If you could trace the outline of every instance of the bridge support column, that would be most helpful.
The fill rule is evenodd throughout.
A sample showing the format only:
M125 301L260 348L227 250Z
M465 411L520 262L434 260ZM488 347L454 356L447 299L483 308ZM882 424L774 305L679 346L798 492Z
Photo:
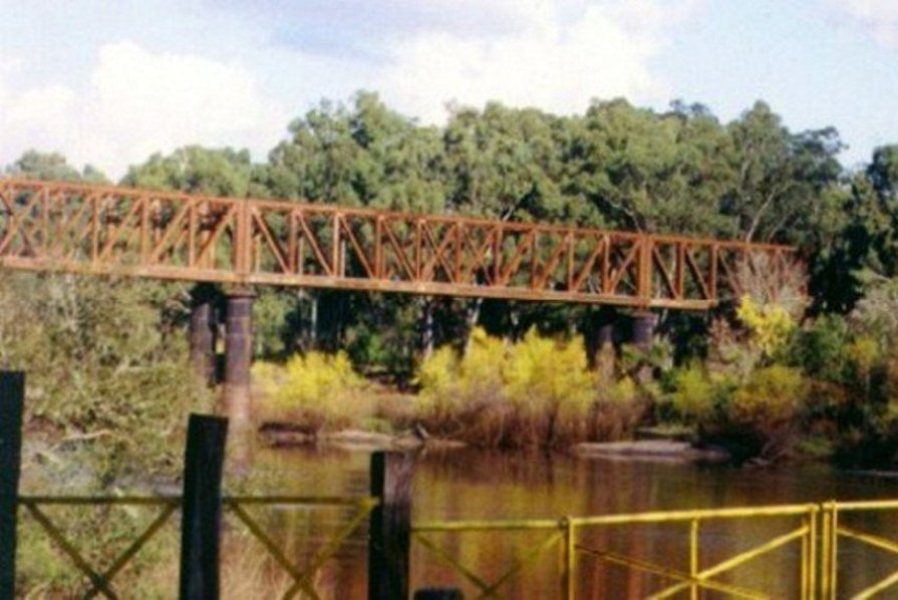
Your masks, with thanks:
M245 430L250 422L251 412L250 373L252 350L252 308L254 295L250 290L240 289L229 293L227 297L225 347L225 371L223 397L223 413L230 419L232 428L238 430Z
M657 323L657 315L648 310L634 312L631 318L631 343L637 348L643 351L647 351L651 348L652 344L655 327Z
M213 304L214 293L211 287L201 284L194 287L191 293L191 309L189 329L189 337L190 359L195 372L208 385L214 384L215 372L215 345L216 337Z
M586 329L584 333L588 364L592 368L598 368L601 356L609 356L613 362L613 351L615 326L619 319L617 311L612 307L602 306L598 310L590 309L586 324Z

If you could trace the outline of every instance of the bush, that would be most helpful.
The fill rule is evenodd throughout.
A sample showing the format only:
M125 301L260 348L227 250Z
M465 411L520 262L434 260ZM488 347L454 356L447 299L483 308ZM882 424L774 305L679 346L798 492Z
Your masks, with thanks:
M801 372L796 369L778 365L757 369L744 384L734 393L728 409L729 418L736 423L768 430L790 422L803 404L808 384Z
M442 347L420 365L416 379L421 388L417 402L419 419L428 429L441 434L461 438L475 445L512 447L564 445L588 439L616 439L632 432L646 410L638 386L628 377L610 385L588 370L585 351L581 340L566 341L543 337L531 329L519 343L507 344L478 328L472 332L470 346L462 358L449 347Z
M355 372L346 354L342 352L333 355L317 352L311 352L305 355L295 355L282 366L261 362L253 366L253 377L261 393L257 398L256 414L263 421L288 422L298 425L309 433L317 433L325 429L337 429L357 425L360 419L370 417L372 410L371 402L365 399L366 383Z
M728 447L736 463L753 458L776 459L787 455L796 440L799 412L803 407L810 384L799 370L781 365L774 365L754 370L746 380L734 390L729 400L721 405L716 419L708 423L702 423L702 437Z
M516 434L523 437L523 445L543 444L551 445L560 440L582 439L590 409L596 398L596 388L594 378L588 370L584 346L580 337L567 343L539 337L535 329L531 329L522 341L512 346L504 375L504 388L507 399L515 407L520 427Z
M783 353L785 361L788 365L803 369L808 375L836 383L845 383L850 373L849 360L846 350L851 340L852 335L845 318L839 315L822 315L809 326L795 332L787 348Z
M737 317L751 332L753 340L766 356L772 356L779 350L785 346L796 326L796 322L786 309L781 305L773 303L762 304L755 301L748 295L744 295L737 310Z
M674 376L674 391L671 397L671 401L674 409L678 415L694 422L704 420L712 416L717 404L717 391L707 372L700 366L695 364L678 371Z

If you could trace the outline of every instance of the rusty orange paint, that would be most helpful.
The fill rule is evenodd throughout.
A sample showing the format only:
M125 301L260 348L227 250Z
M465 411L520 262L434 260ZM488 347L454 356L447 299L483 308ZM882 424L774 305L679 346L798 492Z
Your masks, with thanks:
M52 271L222 283L241 286L272 285L542 301L608 304L644 308L703 310L742 294L736 276L742 266L758 261L777 273L799 262L795 248L778 245L493 220L447 215L414 214L277 200L214 197L105 186L9 179L0 181L0 267L36 271Z

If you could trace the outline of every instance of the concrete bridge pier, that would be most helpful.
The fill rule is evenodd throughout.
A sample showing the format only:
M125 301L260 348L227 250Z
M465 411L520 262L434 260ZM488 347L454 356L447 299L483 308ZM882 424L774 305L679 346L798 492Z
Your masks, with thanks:
M597 309L591 309L588 315L584 335L584 342L587 354L588 363L590 368L595 368L599 366L600 356L613 356L616 325L619 321L619 313L612 307L604 306Z
M247 429L250 423L251 413L250 374L252 350L252 307L255 294L250 290L243 288L228 292L226 302L225 363L223 399L223 412L230 420L232 429L239 431Z
M633 313L631 317L631 344L642 351L647 351L651 348L654 334L658 319L656 314L648 310L641 310Z
M216 333L216 320L214 312L214 290L211 286L204 284L197 284L191 292L191 308L189 328L189 348L191 365L198 376L208 385L212 385L215 381L216 359L215 355Z

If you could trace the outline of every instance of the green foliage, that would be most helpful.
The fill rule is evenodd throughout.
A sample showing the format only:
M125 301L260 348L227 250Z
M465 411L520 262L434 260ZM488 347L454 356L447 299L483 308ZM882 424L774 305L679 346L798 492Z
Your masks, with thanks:
M253 379L262 393L256 396L255 408L258 419L262 421L287 422L297 424L312 433L317 433L325 429L339 429L355 425L373 411L365 396L366 383L354 371L347 355L342 352L332 355L316 352L311 352L305 355L296 355L290 358L283 367L272 363L258 362L253 366Z
M250 178L252 169L249 152L245 150L238 151L228 148L217 150L206 149L198 146L187 146L176 150L168 156L154 154L144 163L130 168L122 183L131 186L162 190L173 190L215 196L246 196L250 187Z
M11 176L53 181L87 181L95 183L107 183L108 181L104 174L91 165L86 165L80 173L75 167L69 165L65 157L57 153L43 153L31 150L26 152L16 161L5 168L5 172Z
M765 432L790 422L804 402L808 389L806 380L799 370L779 365L773 365L755 370L745 383L736 390L727 409L729 419L736 424L757 428Z
M27 274L7 274L0 277L0 366L28 371L28 402L26 406L27 440L45 448L41 451L59 459L48 464L92 475L85 480L91 485L107 486L129 475L171 471L179 458L176 441L181 440L188 411L208 408L208 397L188 366L185 338L168 316L178 302L177 288L154 283L65 276L38 276Z
M819 317L808 326L796 331L783 354L789 365L799 367L812 377L838 383L847 383L849 375L849 358L847 352L852 337L848 321L839 314L827 314Z
M703 367L696 363L676 372L673 379L674 390L671 399L674 410L688 421L697 422L710 418L720 403L720 396L719 383L714 381Z

